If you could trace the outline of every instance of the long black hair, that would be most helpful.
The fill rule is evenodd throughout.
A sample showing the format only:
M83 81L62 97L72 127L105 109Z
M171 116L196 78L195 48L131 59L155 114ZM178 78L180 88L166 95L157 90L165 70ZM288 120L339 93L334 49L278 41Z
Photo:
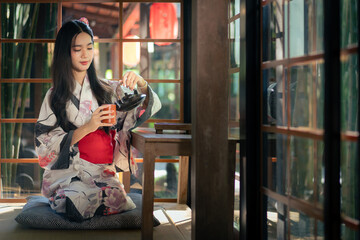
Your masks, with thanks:
M57 121L52 129L60 126L67 132L70 130L74 129L74 125L68 121L66 113L66 104L70 99L75 86L71 57L71 50L72 40L78 36L81 32L85 32L91 36L91 40L93 43L93 33L89 26L81 21L77 20L73 20L63 24L63 25L59 31L56 39L53 59L51 68L52 72L53 89L50 96L50 102L51 108L57 119ZM100 105L107 103L111 103L112 92L110 86L106 85L104 82L99 80L96 74L93 61L92 61L87 71L88 78L90 83L91 89L99 104Z

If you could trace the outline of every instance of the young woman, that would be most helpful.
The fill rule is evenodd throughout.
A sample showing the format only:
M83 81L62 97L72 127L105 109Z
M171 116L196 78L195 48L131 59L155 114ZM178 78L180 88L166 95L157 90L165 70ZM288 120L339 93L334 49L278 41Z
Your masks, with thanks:
M119 213L136 207L126 194L116 175L117 171L136 171L136 163L130 160L130 135L129 131L144 122L162 107L158 97L142 77L133 72L126 72L121 81L98 80L93 61L94 52L93 47L93 34L86 19L82 18L64 23L56 38L52 68L53 87L49 89L43 102L35 129L36 136L35 140L40 166L45 168L42 185L42 193L49 198L51 207L58 213L64 213L70 220L81 221L92 217L96 214L105 215ZM123 94L121 85L133 89L137 86L138 91L146 94L146 99L142 105L128 112L110 112L104 104L114 103ZM102 120L110 119L112 114L116 114L117 123L114 125L110 123L103 123Z

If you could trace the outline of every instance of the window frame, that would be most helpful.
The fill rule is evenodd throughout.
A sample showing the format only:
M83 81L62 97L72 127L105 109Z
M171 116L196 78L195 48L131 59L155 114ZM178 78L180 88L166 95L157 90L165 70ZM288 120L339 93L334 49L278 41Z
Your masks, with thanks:
M180 85L180 94L179 98L180 106L179 119L150 119L145 122L147 123L164 122L173 122L184 123L184 0L174 0L170 1L160 0L156 1L152 0L125 1L121 0L110 0L105 2L119 3L119 13L118 32L122 33L123 21L122 17L123 13L123 3L143 3L145 2L150 3L163 2L180 3L180 20L179 25L180 31L180 35L178 39L139 39L133 40L124 38L123 34L119 34L119 38L102 38L94 39L94 42L99 43L118 43L119 65L119 76L123 76L122 44L126 42L140 42L140 44L144 42L170 42L179 43L180 47L180 79L154 79L146 78L144 79L150 83L172 83ZM0 20L1 18L1 8L3 3L53 3L57 4L57 33L61 27L63 15L62 10L64 1L60 0L32 0L28 2L20 1L8 0L0 3ZM2 59L0 58L0 92L3 83L50 83L52 82L51 78L2 78L1 73ZM2 38L2 27L0 24L0 56L2 53L2 43L55 43L55 39L39 39L35 38L29 39L14 39ZM0 158L0 180L1 178L1 167L2 163L38 163L38 158L22 158L18 159L10 158ZM0 110L0 124L7 123L36 123L37 118L2 118ZM26 198L2 198L0 193L0 203L5 202L26 202ZM104 3L104 1L98 0L77 0L75 1L67 1L65 2L78 3ZM174 161L179 162L177 159L171 159L170 162ZM111 80L120 80L120 78L114 78ZM0 191L2 194L2 185L0 185ZM1 140L1 127L0 129L0 142ZM0 157L2 150L0 145ZM172 198L170 201L174 201Z

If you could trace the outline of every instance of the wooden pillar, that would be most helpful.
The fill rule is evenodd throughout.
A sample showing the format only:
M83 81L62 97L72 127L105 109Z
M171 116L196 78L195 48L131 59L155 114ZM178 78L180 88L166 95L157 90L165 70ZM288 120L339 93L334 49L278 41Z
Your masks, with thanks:
M228 160L228 63L228 1L206 0L193 0L191 5L192 11L192 32L191 81L192 97L191 95L192 139L191 179L192 239L232 239L233 229L233 184L230 172L231 164Z

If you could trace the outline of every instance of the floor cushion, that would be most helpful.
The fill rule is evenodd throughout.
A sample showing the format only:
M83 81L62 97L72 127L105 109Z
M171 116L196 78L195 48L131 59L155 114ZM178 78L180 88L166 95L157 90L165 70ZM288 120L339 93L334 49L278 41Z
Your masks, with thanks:
M48 199L42 196L32 196L27 198L27 202L21 211L15 219L18 223L28 227L42 229L141 229L142 195L137 193L128 193L128 194L135 204L136 208L132 210L117 214L105 216L95 216L91 219L80 222L75 222L68 220L68 219L52 210L48 202ZM154 216L154 226L160 225L159 221Z

